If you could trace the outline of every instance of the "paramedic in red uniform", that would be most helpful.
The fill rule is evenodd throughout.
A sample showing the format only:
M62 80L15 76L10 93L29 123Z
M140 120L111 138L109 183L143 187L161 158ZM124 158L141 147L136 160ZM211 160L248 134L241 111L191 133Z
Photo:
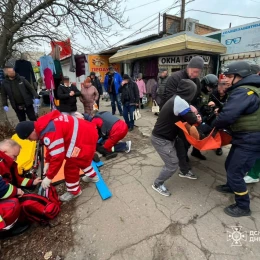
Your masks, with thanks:
M24 187L29 188L41 182L40 178L37 178L34 180L22 177L18 174L17 165L15 161L19 155L21 147L18 143L11 139L6 139L0 143L0 208L0 237L5 237L12 236L20 234L26 230L30 225L17 222L20 215L20 204L18 198L22 197L24 193L20 187Z
M45 189L49 187L52 180L58 172L62 165L65 159L64 173L67 190L60 198L61 201L68 201L79 196L82 192L79 183L79 172L81 168L85 175L82 179L86 182L98 182L98 177L91 164L96 148L96 144L98 140L98 134L95 125L89 122L77 119L76 117L68 115L62 115L59 111L55 110L41 117L36 122L28 121L19 123L16 127L16 132L21 139L37 140L41 140L47 149L46 162L50 164L42 183L42 187Z
M97 151L104 155L107 160L116 156L111 156L118 152L124 152L129 153L131 149L131 141L119 142L121 140L127 135L128 131L128 127L126 123L122 120L115 116L111 113L106 111L96 113L94 117L92 117L87 114L81 114L77 112L75 114L76 117L85 119L96 125L98 130L99 136L102 140L97 146Z

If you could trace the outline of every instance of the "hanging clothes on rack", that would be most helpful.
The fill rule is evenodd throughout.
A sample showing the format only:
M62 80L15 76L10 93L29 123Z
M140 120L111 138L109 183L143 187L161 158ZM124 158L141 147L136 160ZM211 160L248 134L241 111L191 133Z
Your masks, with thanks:
M76 70L76 66L75 57L73 53L73 50L70 58L70 67L69 71L71 72L75 72Z
M31 62L28 61L24 59L18 59L20 60L16 60L15 64L15 68L14 68L16 72L17 73L21 76L22 76L33 86L37 85L36 84L36 80L35 76Z
M79 76L85 75L85 63L87 62L86 57L86 55L84 54L80 54L82 55L75 55L76 71L76 77L81 77Z
M44 71L44 80L46 88L47 89L53 89L55 88L53 76L51 69L47 68Z
M52 52L52 57L54 61L55 71L57 71L53 74L54 84L54 91L53 89L56 105L57 107L58 103L58 97L57 93L59 85L60 85L63 78L62 66L61 65L60 58L61 54L60 51L60 47L57 43L56 46L54 42L52 42L52 45L54 45Z
M54 89L55 85L54 84L53 74L57 73L56 72L56 71L53 59L51 56L45 56L47 55L40 57L40 71L41 75L44 79L45 84L47 89Z
M156 58L154 59L150 59L147 63L145 67L145 75L148 77L155 77L157 76L159 71L158 70L158 59Z
M45 56L40 57L40 72L42 77L44 77L44 71L47 67L48 68L52 71L52 74L56 73L56 71L53 59L52 57L48 55L43 55Z

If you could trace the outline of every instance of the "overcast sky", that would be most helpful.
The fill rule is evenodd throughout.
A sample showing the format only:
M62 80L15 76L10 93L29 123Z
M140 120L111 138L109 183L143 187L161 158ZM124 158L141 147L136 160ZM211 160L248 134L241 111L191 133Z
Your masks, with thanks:
M260 20L260 0L195 0L187 5L186 6L185 18L191 18L199 20L200 23L213 27L226 30L231 22L232 27ZM180 7L172 8L172 7L176 0L129 0L125 1L122 1L122 6L126 6L126 10L133 9L125 12L125 17L130 19L127 25L131 29L123 29L118 26L112 26L112 33L116 32L120 32L119 36L113 36L108 39L109 44L114 46L129 42L139 38L141 38L151 34L158 33L158 16L159 12L165 12L166 9L171 7L172 9L166 12L169 14L176 15L180 15ZM248 19L239 17L215 15L193 11L190 9L229 14L234 14L242 16L259 17L254 19ZM82 46L86 46L90 44L81 36L77 36L77 43ZM127 37L146 25L143 30L144 31L132 37ZM127 39L119 43L117 43L126 37ZM180 5L181 0L175 5ZM48 49L48 43L44 48ZM192 0L186 0L186 3L190 1ZM107 48L104 44L104 49ZM142 20L145 21L138 22Z

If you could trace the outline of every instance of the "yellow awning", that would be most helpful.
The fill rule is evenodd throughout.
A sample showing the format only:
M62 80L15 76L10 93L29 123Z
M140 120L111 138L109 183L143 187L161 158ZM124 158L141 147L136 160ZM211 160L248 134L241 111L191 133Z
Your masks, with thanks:
M144 58L154 56L179 54L178 52L182 51L187 53L192 51L197 52L204 52L208 54L222 54L226 52L226 47L214 39L197 35L192 33L185 32L175 35L166 37L153 41L147 43L124 49L119 51L114 55L109 58L109 63L116 63L135 59L140 58Z

